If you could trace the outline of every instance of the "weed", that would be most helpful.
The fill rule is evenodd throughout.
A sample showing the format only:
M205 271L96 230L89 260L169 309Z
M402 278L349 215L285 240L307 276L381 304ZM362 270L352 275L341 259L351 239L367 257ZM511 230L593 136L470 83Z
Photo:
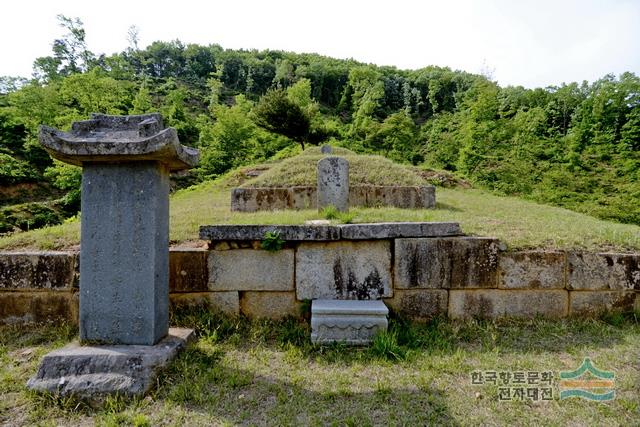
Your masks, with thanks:
M395 361L399 361L404 360L407 356L407 350L398 343L397 331L392 329L384 332L379 332L374 338L370 348L371 354L378 358Z
M321 215L324 219L331 220L335 220L339 218L340 212L335 206L331 205L329 205L322 209L321 214Z
M269 231L264 234L261 244L261 248L265 250L274 252L281 250L285 242L280 236L280 233L277 231Z

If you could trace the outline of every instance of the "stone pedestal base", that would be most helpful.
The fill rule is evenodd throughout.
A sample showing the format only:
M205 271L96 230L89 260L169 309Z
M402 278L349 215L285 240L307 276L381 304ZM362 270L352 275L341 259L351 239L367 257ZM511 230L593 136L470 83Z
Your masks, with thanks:
M76 397L94 399L115 394L130 396L141 396L151 389L160 370L166 366L188 342L194 338L193 330L172 328L164 339L152 346L136 345L82 346L77 343L70 344L61 349L51 352L44 357L35 376L28 381L27 386L31 390L52 392L64 396L72 395Z
M311 323L312 328L311 339L313 343L324 344L339 342L354 345L363 345L371 342L376 333L387 330L388 324L387 318L388 310L384 303L379 300L368 301L354 300L313 300L311 312L312 312Z

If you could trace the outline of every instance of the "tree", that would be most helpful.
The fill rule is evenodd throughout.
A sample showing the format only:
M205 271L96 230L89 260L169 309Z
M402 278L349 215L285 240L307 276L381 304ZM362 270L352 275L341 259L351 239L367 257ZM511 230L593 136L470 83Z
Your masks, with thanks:
M249 117L250 104L243 95L236 96L236 104L230 107L222 105L213 105L213 111L216 121L212 124L208 117L202 116L197 120L200 133L199 142L202 157L200 169L205 176L216 176L230 169L244 164L250 160L255 149L254 136L256 132L256 127Z
M300 106L289 99L285 90L281 89L274 89L268 91L260 100L253 111L256 122L259 126L292 139L300 144L303 150L310 130L310 123L309 119Z
M130 114L143 114L148 113L153 111L152 98L146 81L144 80L139 89L132 102L133 107L130 111Z
M406 111L403 109L386 118L378 130L373 140L377 146L371 147L385 152L390 157L398 161L402 161L407 159L412 160L413 156L412 153L416 144L416 128L414 122Z
M35 78L42 81L50 81L62 76L68 76L72 74L84 72L88 70L95 58L94 54L88 50L85 39L86 34L82 22L79 18L70 18L63 15L57 15L59 25L68 31L59 39L55 39L52 46L53 53L53 57L41 57L36 59L33 66Z

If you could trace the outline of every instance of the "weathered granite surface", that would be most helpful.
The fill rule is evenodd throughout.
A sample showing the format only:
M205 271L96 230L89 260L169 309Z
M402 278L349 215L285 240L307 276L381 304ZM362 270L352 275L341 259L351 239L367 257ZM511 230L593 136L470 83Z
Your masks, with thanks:
M82 212L80 266L80 336L83 341L95 341L113 344L133 344L152 345L166 335L168 328L169 258L169 176L164 167L156 161L135 163L87 163L83 169L81 208Z
M126 116L113 116L93 113L91 119L73 123L71 132L65 132L46 126L40 126L39 141L53 157L64 162L80 166L84 163L127 161L157 161L164 164L171 170L187 169L196 165L199 158L198 150L184 146L179 143L177 132L174 128L164 128L161 115L157 113Z
M566 254L560 251L521 251L519 252L510 252L502 253L499 258L499 287L507 289L561 289L565 288L565 276Z
M405 209L434 208L436 205L435 187L431 185L423 186L387 186L365 185L353 189L355 198L350 198L350 202L354 205L370 207L389 206Z
M392 238L427 237L459 236L463 234L461 229L458 223L450 222L386 222L384 223L372 223L339 225L342 239L353 240L388 239Z
M444 289L419 289L409 290L395 289L393 298L385 299L385 303L395 312L404 317L417 321L427 321L439 316L446 316L448 309L448 291Z
M170 294L170 302L172 310L186 310L191 309L204 308L223 313L232 316L236 316L240 313L239 296L239 291L222 291L218 292L202 292L180 293L174 293Z
M24 289L28 288L47 289L70 289L78 286L78 258L77 253L65 252L16 252L14 253L0 253L0 289Z
M631 312L634 310L636 301L640 301L640 293L632 289L627 291L573 291L569 293L570 303L570 314L583 315L598 315L604 312L618 311Z
M262 240L267 232L277 232L284 241L333 241L342 239L347 240L375 240L410 237L446 237L464 235L458 223L448 222L388 222L386 223L329 225L323 224L291 225L213 225L200 227L200 238L204 240L219 241L257 241Z
M208 251L200 249L174 249L169 252L169 292L199 292L208 290L208 269L207 265Z
M568 257L568 289L577 290L626 290L633 289L640 290L640 254L600 253L591 253L569 252Z
M541 316L547 318L559 318L568 315L568 291L564 290L512 290L490 289L475 289L471 290L449 290L449 317L454 318L470 318L474 317L496 319L502 317L530 317Z
M349 205L349 164L347 160L343 158L335 156L328 156L318 161L317 166L317 206L319 211L331 205L341 212L348 211Z
M404 238L395 240L394 284L396 288L403 289L424 288L435 289L442 288L446 289L463 288L497 288L497 271L499 247L499 241L493 238L461 237L459 238L420 238L410 239Z
M283 292L241 291L240 304L240 310L242 314L248 317L253 318L281 319L287 317L301 317L301 303L297 299L294 291Z
M296 251L296 292L298 300L311 299L356 299L360 300L375 299L392 296L393 291L391 277L391 243L387 240L360 242L344 241L336 242L305 242L300 244Z
M388 310L383 301L355 301L325 300L320 299L312 301L311 314L311 342L320 344L340 342L355 345L367 344L371 342L377 333L387 330L388 324L387 318Z
M225 251L210 251L208 265L209 271L209 289L213 291L242 291L246 290L269 291L294 291L294 252L291 248L272 252L264 250L240 249Z
M281 239L288 241L296 241L315 240L319 241L336 240L340 240L340 230L334 226L317 226L295 225L210 225L210 226L200 226L200 239L215 241L219 240L230 241L258 241L263 239L266 233L271 232L275 232L279 234Z
M305 209L317 209L317 190L315 186L295 186L289 187L236 188L231 190L231 211L252 212L266 210ZM349 185L349 191L348 202L349 206L373 207L390 206L406 209L413 209L434 208L436 204L435 186L387 186L365 185Z
M167 365L188 342L194 338L193 329L170 329L168 335L160 342L152 346L128 345L102 346L81 346L75 343L45 355L35 376L28 381L27 386L31 390L51 392L63 396L73 395L80 398L96 399L105 396L119 394L127 396L142 396L155 385L158 372Z
M77 322L78 312L78 302L77 293L57 290L58 291L42 291L30 292L20 291L0 292L0 323L16 324L37 323L44 322L66 320L72 323Z

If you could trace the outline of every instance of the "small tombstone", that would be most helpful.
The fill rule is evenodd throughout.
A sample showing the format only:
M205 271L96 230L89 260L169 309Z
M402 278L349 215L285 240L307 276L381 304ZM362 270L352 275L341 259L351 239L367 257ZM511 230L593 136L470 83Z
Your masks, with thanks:
M347 160L343 158L334 156L328 156L317 162L317 202L318 210L321 211L328 206L333 206L340 211L344 212L348 211L349 203L349 164Z
M324 154L331 154L332 152L332 148L330 145L326 144L321 147L321 153Z

